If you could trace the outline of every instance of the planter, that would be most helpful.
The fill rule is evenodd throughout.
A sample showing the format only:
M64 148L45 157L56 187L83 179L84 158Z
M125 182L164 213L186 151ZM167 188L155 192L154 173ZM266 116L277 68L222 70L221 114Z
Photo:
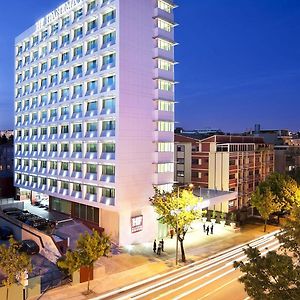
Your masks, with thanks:
M207 219L207 217L202 217L202 222L205 223L206 223Z
M211 221L210 219L211 223L215 224L216 223L216 219L211 219Z
M231 228L235 229L234 228L236 227L236 223L235 222L231 222L230 224Z
M226 221L225 220L221 220L220 223L223 227L225 227Z

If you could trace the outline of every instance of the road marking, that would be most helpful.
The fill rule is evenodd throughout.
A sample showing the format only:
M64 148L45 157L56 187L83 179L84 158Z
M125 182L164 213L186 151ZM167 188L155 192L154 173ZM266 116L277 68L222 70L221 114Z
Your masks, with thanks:
M213 291L206 294L200 298L197 299L199 300L203 299L211 295L220 290L229 285L233 282L237 281L241 276L238 277L233 279L225 284L224 284L218 288Z

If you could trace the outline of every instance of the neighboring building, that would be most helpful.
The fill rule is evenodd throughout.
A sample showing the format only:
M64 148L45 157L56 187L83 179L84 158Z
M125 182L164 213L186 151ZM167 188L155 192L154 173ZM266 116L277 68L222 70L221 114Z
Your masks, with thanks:
M100 226L122 245L151 240L155 235L155 216L153 208L149 204L149 199L153 194L153 184L162 189L170 189L173 183L174 171L174 27L173 0L70 0L43 18L16 39L15 160L15 185L21 189L21 195L29 195L33 193L43 193L50 196L50 209L65 213L81 220L91 226Z
M238 191L238 201L232 202L230 209L235 209L247 204L252 193L258 184L266 178L266 176L274 171L274 155L273 146L264 143L262 138L242 136L230 136L224 135L220 136L216 135L202 140L199 140L184 136L175 134L175 156L176 166L175 181L183 182L187 183L192 182L195 186L224 191ZM187 160L189 155L191 163L191 169L183 167L184 161L179 158L183 157ZM189 178L189 174L181 173L182 169L191 174L191 181L184 181ZM189 143L192 150L191 153L184 150Z
M9 143L4 144L0 145L0 199L3 198L13 198L15 195L15 191L13 178L14 164L14 148L13 144Z
M292 134L289 130L285 129L281 130L261 130L259 124L255 124L255 131L250 132L251 135L263 138L265 143L272 144L274 145L275 164L274 171L284 174L293 170L293 169L300 168L300 139L298 138L298 134Z
M13 138L14 132L13 130L1 130L0 133L0 137L4 136L2 135L6 136L7 139L11 138L12 136Z

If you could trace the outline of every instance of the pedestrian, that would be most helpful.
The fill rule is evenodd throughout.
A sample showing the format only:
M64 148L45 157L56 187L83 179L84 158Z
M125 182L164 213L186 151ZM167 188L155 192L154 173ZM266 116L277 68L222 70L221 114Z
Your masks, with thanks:
M157 250L157 255L161 255L161 241L158 245Z
M161 243L161 251L164 252L164 240L162 239L160 243Z
M209 235L209 226L207 226L206 231L207 235Z
M155 254L157 246L156 242L156 238L153 243L153 251Z
M212 223L211 226L210 230L212 235L213 235L213 231L214 227Z
M174 233L174 229L170 229L170 238L173 239Z
M203 227L204 234L206 231L206 227L204 222Z

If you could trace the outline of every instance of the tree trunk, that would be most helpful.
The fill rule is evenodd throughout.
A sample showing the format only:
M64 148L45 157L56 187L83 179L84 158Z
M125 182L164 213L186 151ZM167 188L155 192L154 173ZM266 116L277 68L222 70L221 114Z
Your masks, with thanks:
M90 292L90 276L91 268L89 265L88 270L88 279L87 294L91 293Z
M265 220L264 225L264 232L266 232L267 222L267 220Z
M184 249L183 242L184 240L183 239L179 239L180 243L181 252L182 258L182 262L186 263L184 262L186 262L185 250Z
M10 299L8 298L9 296L9 287L7 285L6 296L6 300Z

